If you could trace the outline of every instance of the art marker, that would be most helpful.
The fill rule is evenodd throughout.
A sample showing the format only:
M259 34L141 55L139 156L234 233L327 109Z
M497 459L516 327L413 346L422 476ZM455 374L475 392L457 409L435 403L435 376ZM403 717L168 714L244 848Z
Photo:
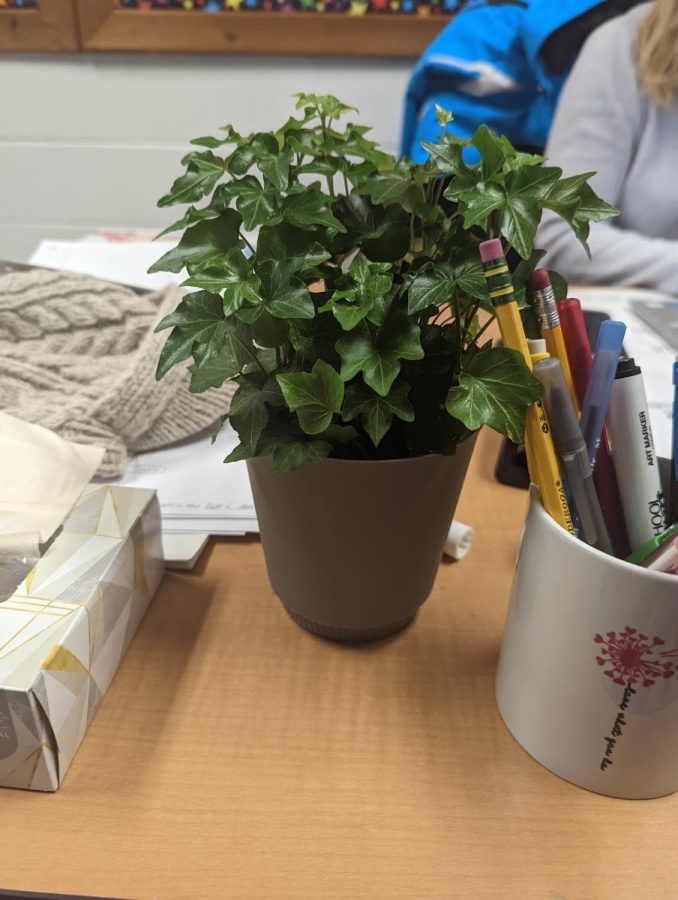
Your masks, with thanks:
M622 359L619 363L614 382L607 421L613 454L613 458L628 535L633 547L640 547L653 537L661 535L666 529L663 495L641 371L633 359Z

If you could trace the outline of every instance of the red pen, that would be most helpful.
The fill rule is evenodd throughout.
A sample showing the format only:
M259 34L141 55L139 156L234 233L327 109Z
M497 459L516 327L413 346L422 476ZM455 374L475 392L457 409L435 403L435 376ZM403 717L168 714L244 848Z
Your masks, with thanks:
M605 522L617 557L626 558L631 552L627 535L618 487L612 459L612 454L606 430L604 429L594 468L594 482ZM569 298L558 303L558 310L575 392L580 408L583 402L592 366L592 355L583 314L579 300L574 298Z

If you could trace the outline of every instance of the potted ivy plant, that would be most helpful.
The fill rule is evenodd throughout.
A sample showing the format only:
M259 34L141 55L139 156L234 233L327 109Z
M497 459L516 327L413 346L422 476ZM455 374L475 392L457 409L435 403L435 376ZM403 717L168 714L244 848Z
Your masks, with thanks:
M403 628L429 594L479 428L485 424L518 441L523 435L526 408L541 396L541 387L517 352L492 345L486 332L493 320L477 246L482 239L500 236L520 261L514 275L516 291L524 303L526 282L541 254L534 251L534 235L544 207L563 215L585 242L589 222L612 214L587 185L587 176L563 179L561 169L543 166L543 158L516 151L507 140L482 125L468 142L444 131L452 116L439 109L440 139L425 146L430 158L423 165L392 158L366 137L367 127L340 123L352 110L331 96L298 95L297 112L278 131L242 136L228 125L219 137L199 137L183 163L186 169L158 205L190 204L183 217L163 232L183 231L178 244L154 264L150 271L188 272L184 285L192 289L157 329L172 329L159 357L157 378L190 357L190 392L203 392L231 379L238 384L227 416L241 442L225 461L246 459L269 575L274 590L297 623L325 637L365 641ZM468 151L480 156L479 162L468 162ZM444 211L441 197L453 205Z

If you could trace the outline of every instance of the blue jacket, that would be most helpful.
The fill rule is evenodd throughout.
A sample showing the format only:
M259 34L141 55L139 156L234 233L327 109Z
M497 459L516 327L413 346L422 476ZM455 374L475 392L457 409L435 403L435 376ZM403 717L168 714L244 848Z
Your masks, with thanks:
M636 4L640 0L470 0L426 50L416 66L407 89L401 147L401 153L420 163L427 157L420 145L420 140L434 140L440 130L435 117L435 103L455 115L449 130L462 137L470 137L481 123L506 136L516 147L544 148L562 85L587 34L604 21Z

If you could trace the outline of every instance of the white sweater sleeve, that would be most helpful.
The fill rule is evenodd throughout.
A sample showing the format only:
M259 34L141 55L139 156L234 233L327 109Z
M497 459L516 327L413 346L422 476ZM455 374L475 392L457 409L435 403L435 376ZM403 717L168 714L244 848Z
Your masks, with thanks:
M561 167L566 176L593 171L597 173L590 182L595 191L610 204L617 205L643 128L647 105L638 88L634 60L635 34L630 34L621 20L614 20L592 34L585 45L563 90L546 149L549 164ZM549 250L542 264L557 271L570 281L593 284L598 283L643 286L678 294L678 241L650 237L614 224L615 220L592 224L589 244L591 261L567 224L553 213L546 211L537 235L537 246Z

